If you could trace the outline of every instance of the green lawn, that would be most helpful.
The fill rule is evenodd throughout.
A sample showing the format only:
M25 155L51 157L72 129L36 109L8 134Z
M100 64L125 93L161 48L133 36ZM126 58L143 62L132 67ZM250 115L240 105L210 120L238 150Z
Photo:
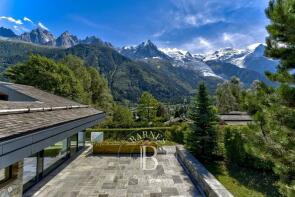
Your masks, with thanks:
M260 197L269 196L273 197L280 196L278 189L275 185L277 180L275 176L269 172L263 172L246 168L231 165L227 165L223 162L218 162L210 164L205 164L206 168L236 197Z

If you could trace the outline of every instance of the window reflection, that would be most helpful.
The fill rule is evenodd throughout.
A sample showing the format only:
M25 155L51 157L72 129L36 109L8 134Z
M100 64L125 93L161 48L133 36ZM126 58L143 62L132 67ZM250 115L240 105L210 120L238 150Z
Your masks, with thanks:
M58 161L65 158L67 154L67 139L65 139L63 140L58 142L44 149L44 162L43 167L44 165L44 170L48 168L54 164Z
M0 183L6 182L7 180L11 178L11 167L5 167L7 168L0 169Z
M29 157L25 158L24 157L23 170L23 184L25 184L29 182L30 181L34 181L36 179L37 173L37 155L35 154Z
M70 137L70 149L71 155L75 154L77 152L78 146L78 134L74 134L74 135Z
M79 150L83 148L85 143L85 132L78 132L78 146Z

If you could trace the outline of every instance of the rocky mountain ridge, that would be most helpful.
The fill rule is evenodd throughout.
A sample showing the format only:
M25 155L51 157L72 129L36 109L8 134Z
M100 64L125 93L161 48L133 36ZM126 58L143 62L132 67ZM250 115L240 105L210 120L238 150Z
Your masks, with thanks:
M121 48L119 51L122 55L126 56L132 59L141 60L153 59L157 58L163 61L169 61L173 66L178 67L182 67L196 72L200 74L204 77L210 76L227 80L229 78L214 72L211 65L217 64L222 65L223 68L226 65L232 65L236 67L237 72L236 76L240 77L240 73L244 73L252 71L257 72L257 76L260 75L259 79L265 78L264 73L265 71L269 71L274 72L276 67L279 62L271 59L264 56L265 45L260 43L254 44L249 46L245 49L223 48L209 54L192 54L188 51L178 49L164 48L156 48L158 47L149 40L141 43L137 46L125 47Z
M16 35L11 29L3 28L5 27L0 27L0 36L6 38L18 40L30 43L48 46L55 47L65 48L69 48L74 46L78 44L103 44L107 46L112 47L111 43L107 42L104 42L100 39L94 36L90 36L80 40L78 37L72 34L68 31L63 32L61 35L56 38L52 33L45 29L41 27L38 27L28 32L25 32L20 35Z

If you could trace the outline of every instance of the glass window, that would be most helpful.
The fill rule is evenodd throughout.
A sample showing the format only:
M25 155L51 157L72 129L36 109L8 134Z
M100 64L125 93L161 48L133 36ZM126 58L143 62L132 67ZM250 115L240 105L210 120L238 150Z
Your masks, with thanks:
M75 134L71 136L70 139L70 149L71 155L75 154L77 152L78 148L78 134Z
M85 143L85 132L78 132L78 145L79 149L82 149L84 147Z
M7 168L0 169L0 183L1 183L5 182L11 178L11 167L7 167Z
M0 93L0 100L8 101L8 95L1 92Z
M57 164L57 165L65 159L67 155L67 139L65 139L63 140L58 142L44 149L44 154L43 152L44 157L43 162L44 170L45 170L53 166L53 169L55 165L53 164Z
M37 174L37 154L35 154L29 157L25 158L24 157L23 170L23 184L25 184L29 182L30 181L34 182L36 178Z

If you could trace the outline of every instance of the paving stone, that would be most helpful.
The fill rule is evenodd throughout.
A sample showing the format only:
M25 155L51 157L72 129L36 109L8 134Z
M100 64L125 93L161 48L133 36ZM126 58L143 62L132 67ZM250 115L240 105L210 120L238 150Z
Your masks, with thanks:
M172 177L173 181L175 184L180 183L182 183L182 181L180 177L181 176L173 175Z
M142 193L143 192L143 188L141 186L133 185L129 185L127 191L127 193Z
M159 154L156 157L159 163L155 170L142 170L140 167L140 158L134 154L132 157L122 157L118 159L117 155L107 155L109 156L88 154L81 155L67 165L60 165L61 171L52 173L38 184L28 191L29 196L33 195L43 197L53 196L56 197L79 196L124 197L129 196L133 197L140 196L148 197L185 196L200 196L198 191L193 184L178 162L173 153ZM147 165L154 165L150 161ZM47 181L42 184L40 184L45 180Z
M162 193L150 193L150 197L162 197Z
M116 186L116 184L114 183L103 183L102 188L103 189L114 189Z
M128 185L137 185L138 183L138 179L132 178L130 179L129 180Z
M165 187L163 188L162 189L162 193L165 195L170 195L174 196L175 195L179 195L179 193L177 189L173 187Z
M98 197L108 197L110 195L106 194L99 194Z
M58 196L65 197L77 197L79 193L79 191L75 191L77 192L63 192Z

